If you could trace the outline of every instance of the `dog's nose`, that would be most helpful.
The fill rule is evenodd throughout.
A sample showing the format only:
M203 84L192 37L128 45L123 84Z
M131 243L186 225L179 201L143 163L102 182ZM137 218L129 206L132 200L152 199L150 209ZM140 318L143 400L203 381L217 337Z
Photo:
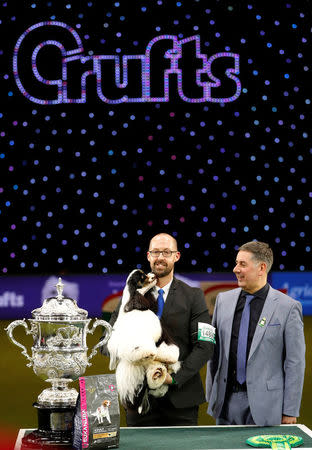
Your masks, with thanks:
M155 274L151 272L151 273L148 274L148 277L150 281L154 281L156 279L156 275Z

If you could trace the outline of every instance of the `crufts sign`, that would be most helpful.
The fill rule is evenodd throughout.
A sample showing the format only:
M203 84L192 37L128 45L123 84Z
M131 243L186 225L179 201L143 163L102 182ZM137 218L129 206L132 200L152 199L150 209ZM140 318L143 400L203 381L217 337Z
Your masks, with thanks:
M93 95L103 103L112 104L143 102L169 102L174 92L175 97L185 102L194 103L212 102L221 103L232 102L238 98L241 92L241 83L238 77L239 71L239 55L231 52L218 52L209 57L201 52L199 35L181 39L174 35L162 35L155 37L148 43L144 54L130 55L97 55L90 51L85 56L82 40L75 29L60 21L47 21L35 24L28 28L19 38L14 49L13 68L16 84L23 95L32 102L44 105L75 103L87 103L90 96L90 85L94 90ZM42 64L44 54L47 62ZM52 51L54 58L48 56ZM93 78L92 84L87 84Z

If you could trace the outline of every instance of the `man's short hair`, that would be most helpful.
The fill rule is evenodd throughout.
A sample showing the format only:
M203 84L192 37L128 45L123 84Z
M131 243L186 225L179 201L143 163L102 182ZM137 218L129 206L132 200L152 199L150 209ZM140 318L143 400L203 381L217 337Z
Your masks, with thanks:
M173 246L177 249L178 252L178 244L176 239L171 235L167 233L163 232L159 233L155 235L150 239L149 248L151 247L151 241L155 238L161 236L165 236L171 238L173 242Z
M258 241L251 241L246 243L239 247L238 251L247 251L253 254L252 258L257 262L265 262L267 267L267 272L269 272L272 266L273 262L273 252L272 250L267 243L262 242Z

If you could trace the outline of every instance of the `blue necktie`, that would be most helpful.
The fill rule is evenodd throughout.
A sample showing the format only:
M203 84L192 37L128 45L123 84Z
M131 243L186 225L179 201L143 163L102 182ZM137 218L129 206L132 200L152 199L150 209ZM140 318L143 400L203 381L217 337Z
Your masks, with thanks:
M243 384L246 380L246 360L247 346L248 332L250 316L250 303L254 296L252 295L246 295L246 299L244 308L242 313L239 331L237 351L237 372L236 376L238 383Z
M158 305L157 316L160 318L162 314L164 306L164 296L163 298L164 291L163 289L159 289L158 294L157 303Z

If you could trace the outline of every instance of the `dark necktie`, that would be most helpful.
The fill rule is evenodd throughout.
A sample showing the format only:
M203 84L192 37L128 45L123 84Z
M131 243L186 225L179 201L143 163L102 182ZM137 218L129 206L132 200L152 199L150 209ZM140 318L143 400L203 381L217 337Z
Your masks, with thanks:
M157 316L160 318L162 314L164 306L164 296L163 298L164 291L163 289L159 289L158 294L157 303L158 305Z
M239 331L237 351L237 372L236 376L238 383L243 384L246 380L246 360L247 346L248 332L250 316L250 303L254 296L252 295L246 295L246 299L244 308L242 313Z

